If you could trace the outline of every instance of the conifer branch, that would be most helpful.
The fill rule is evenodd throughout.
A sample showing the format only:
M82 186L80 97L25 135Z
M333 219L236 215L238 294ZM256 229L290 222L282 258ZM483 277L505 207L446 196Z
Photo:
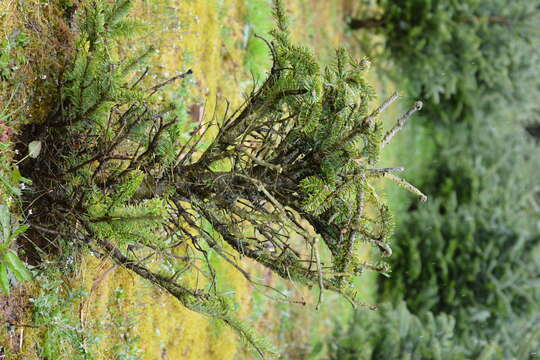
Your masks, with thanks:
M338 149L352 140L352 139L366 130L380 114L398 98L398 93L394 92L390 97L386 99L383 103L368 116L364 117L360 123L360 125L351 130L347 135L342 138L340 142L333 146L330 150L334 151Z
M422 109L423 104L421 101L417 101L412 108L407 111L404 115L399 118L395 126L390 130L386 133L382 141L381 146L382 147L386 146L391 140L403 127L408 119L416 112Z
M392 104L398 97L398 93L394 92L391 96L384 101L380 106L367 117L363 119L362 124L365 127L369 126L374 120L379 115L386 110L386 108Z
M403 172L405 169L402 167L398 167L394 168L389 168L371 169L366 169L366 171L377 174L392 172Z
M385 173L385 177L395 182L399 185L405 188L411 192L419 196L421 201L425 202L426 200L427 202L427 196L411 184L407 182L407 181L396 176L390 173Z

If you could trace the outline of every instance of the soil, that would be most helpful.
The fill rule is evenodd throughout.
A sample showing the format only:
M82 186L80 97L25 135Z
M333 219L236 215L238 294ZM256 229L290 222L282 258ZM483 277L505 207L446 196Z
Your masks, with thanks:
M0 293L0 359L3 359L7 352L11 354L16 353L20 351L24 333L24 328L28 326L24 324L24 322L29 313L30 304L29 299L29 295L24 286L19 286L12 289L10 297Z

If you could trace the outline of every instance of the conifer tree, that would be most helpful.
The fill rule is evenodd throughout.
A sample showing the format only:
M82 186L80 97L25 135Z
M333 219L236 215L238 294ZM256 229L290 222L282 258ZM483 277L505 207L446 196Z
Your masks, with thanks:
M497 112L513 109L510 117L525 119L530 115L530 107L535 104L539 93L539 83L535 74L540 64L540 7L537 1L521 0L513 1L497 0L479 1L475 0L459 1L417 0L406 1L378 0L376 12L363 18L352 18L349 22L349 27L354 30L365 29L370 40L374 31L384 35L384 56L391 55L393 60L400 68L400 82L405 76L410 84L410 93L425 99L429 120L440 119L449 121L472 120L482 108L493 109Z
M209 253L214 253L237 268L247 279L255 283L248 271L240 267L236 258L245 256L267 267L285 279L320 288L321 297L324 290L336 291L356 304L353 278L364 270L389 271L384 263L367 263L360 259L358 250L362 243L372 244L384 257L391 254L388 240L392 230L392 218L388 207L376 193L373 182L385 177L424 198L416 188L394 174L402 168L375 168L382 149L422 105L419 101L387 132L383 131L379 115L399 96L393 95L372 111L373 91L363 76L370 63L365 60L355 61L343 48L337 51L334 63L323 70L309 49L292 44L282 1L275 0L276 29L271 32L272 40L261 39L268 47L274 61L267 78L238 109L225 113L221 121L202 125L186 143L180 136L184 125L175 112L175 106L154 96L165 86L190 75L185 73L149 88L144 76L135 72L153 52L151 48L128 59L117 58L115 37L128 36L137 24L125 18L132 0L117 0L111 4L95 0L86 3L76 18L81 24L76 56L71 67L59 80L61 88L57 109L42 123L28 126L23 139L41 141L43 147L39 158L25 163L20 171L33 180L34 192L25 199L35 210L30 222L36 236L46 237L50 235L77 240L111 256L115 261L166 290L190 309L222 320L237 330L261 355L275 353L269 344L234 315L231 300L219 292ZM190 287L177 280L179 274L188 270L197 271L210 280L204 287ZM203 152L196 151L211 127L217 127L217 134ZM193 264L202 259L206 267Z

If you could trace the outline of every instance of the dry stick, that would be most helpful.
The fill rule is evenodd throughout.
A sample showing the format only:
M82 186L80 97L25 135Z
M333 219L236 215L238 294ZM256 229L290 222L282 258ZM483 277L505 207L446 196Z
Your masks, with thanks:
M292 279L289 270L288 266L286 269L288 279L292 286L297 292L299 295L300 293L301 298L304 299L304 297L299 288L300 287L297 287L295 282ZM301 300L305 303L307 302L305 300Z
M201 235L205 238L210 247L226 260L230 264L235 268L251 283L255 285L263 286L275 291L285 298L289 301L294 302L298 302L293 300L288 300L286 295L277 289L269 285L257 282L253 280L248 272L243 269L232 260L224 253L222 249L218 247L211 237L205 230L200 228L191 218L189 218L188 214L182 207L182 210L179 209L182 217L192 226L198 230ZM300 303L305 304L305 302L299 302Z
M68 169L63 173L69 173L73 172L86 165L96 160L100 160L115 149L127 137L131 131L146 113L147 113L148 109L146 107L142 114L134 121L126 126L126 124L124 123L115 138L106 150L99 153L92 158ZM93 177L100 171L104 163L100 162L99 166L94 172ZM126 133L122 133L126 127L127 127ZM126 113L131 110L131 108L126 111Z
M135 88L139 83L147 74L149 70L149 67L147 66L144 71L142 75L139 78L130 88L131 89Z
M262 101L264 92L271 88L279 77L279 73L284 69L277 69L275 60L270 73L270 74L258 90L249 96L248 100L232 114L230 118L226 119L222 128L216 137L214 143L206 150L198 161L199 165L206 166L214 161L219 160L214 153L224 149L229 145L234 143L234 139L245 131L246 127L245 123L251 115L259 110L263 107L268 105L268 101ZM287 90L280 93L278 97L273 100L277 101L281 97L292 95L301 95L306 93L307 89L297 89L295 90ZM274 56L274 50L270 42L266 42L269 47Z
M271 53L273 61L273 65L272 70L276 71L275 70L275 65L276 67L278 57L274 47L268 40L261 36L255 33L254 36L254 37L259 39L265 42Z
M319 238L317 237L314 242L313 244L313 248L315 256L317 266L319 285L319 296L318 301L316 306L316 310L319 310L320 304L322 303L324 287L324 284L322 271L320 258L319 254L318 247Z
M197 207L202 214L218 231L226 242L230 244L235 250L252 259L256 260L263 265L271 269L280 276L285 279L290 278L290 275L288 271L288 266L277 266L282 264L276 264L271 261L261 258L253 251L247 248L243 249L242 240L237 238L229 232L226 225L219 222L212 212L210 212L208 208ZM305 279L310 281L313 280L313 274L305 274ZM325 286L339 293L339 290L334 287L329 283Z
M267 167L277 171L281 174L282 170L281 166L269 163L265 161L258 158L254 155L249 152L242 149L244 146L239 145L237 148L240 152L247 156L254 162L259 165Z
M180 165L184 165L185 160L190 161L193 154L196 150L196 148L209 130L210 129L210 125L208 125L199 136L195 142L190 148L186 154L180 158L179 159L176 166ZM199 129L203 127L202 123L200 128L197 129ZM184 150L184 149L185 148L181 149Z
M102 280L104 280L107 276L109 274L113 271L119 266L118 263L116 263L112 266L102 274L93 281L90 293L96 290Z
M232 260L225 255L220 249L216 249L216 247L211 247L213 249L238 271L241 273L248 282L253 284L255 286L260 286L265 287L274 291L284 297L284 299L275 298L263 293L263 295L275 300L283 302L298 303L305 305L305 301L289 300L288 296L284 293L279 290L278 289L266 284L253 280L248 272L244 270Z
M381 144L381 148L388 144L391 140L403 127L408 119L416 112L422 109L423 104L421 101L417 101L412 108L407 111L403 116L399 118L395 126L390 130L386 134L383 139Z
M39 325L25 324L9 322L6 322L8 325L16 327L21 327L36 328L40 328L45 326L43 325Z
M382 18L373 18L363 19L353 18L349 21L348 25L350 30L356 30L364 28L370 28L381 27L385 25L386 25L386 20L383 16Z
M261 291L260 294L265 297L271 300L284 303L297 304L304 306L307 304L305 300L294 300L290 299L285 295L283 293L284 299L277 298L267 294ZM254 285L260 285L265 287L269 287L271 289L279 292L278 290L268 285L263 284L254 282Z

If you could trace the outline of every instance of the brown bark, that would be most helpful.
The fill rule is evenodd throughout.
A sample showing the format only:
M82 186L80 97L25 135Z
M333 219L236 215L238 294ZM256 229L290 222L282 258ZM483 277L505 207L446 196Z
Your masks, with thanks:
M386 22L384 18L372 18L364 19L352 18L349 22L348 24L350 29L353 30L358 30L364 28L373 28L385 26Z

